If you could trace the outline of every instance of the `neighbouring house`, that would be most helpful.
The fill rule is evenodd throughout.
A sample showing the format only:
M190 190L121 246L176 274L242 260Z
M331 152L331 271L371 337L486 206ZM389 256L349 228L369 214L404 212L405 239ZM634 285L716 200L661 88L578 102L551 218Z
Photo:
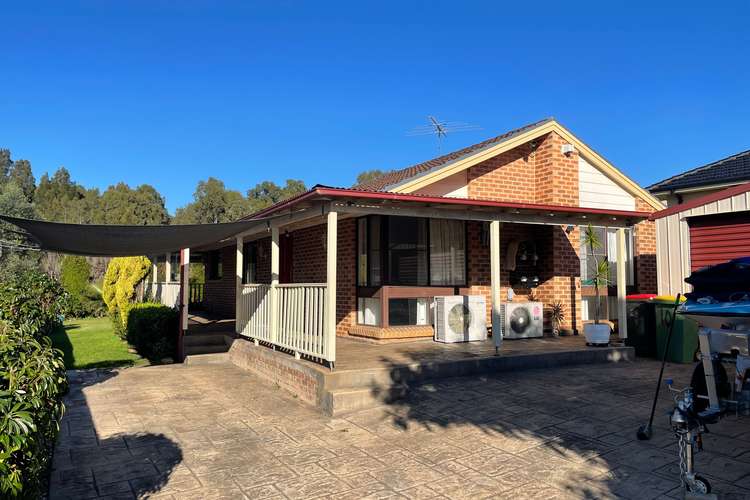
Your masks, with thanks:
M750 150L673 177L648 188L656 195L668 201L680 202L653 214L651 219L656 221L658 294L672 294L690 292L690 286L684 281L695 269L750 255L750 182L740 182L750 178Z
M272 328L280 337L285 327L317 335L332 328L337 336L355 336L373 339L400 339L433 336L431 304L434 295L484 295L488 325L499 322L492 314L507 300L509 287L515 292L515 301L533 300L543 302L546 316L551 303L562 302L565 310L564 328L578 332L594 312L594 290L586 281L591 272L591 258L581 244L581 227L590 224L599 232L603 247L596 252L611 262L611 286L602 289L603 316L616 322L624 316L624 293L656 293L656 247L654 223L647 218L664 205L556 121L545 119L440 157L390 173L354 188L318 187L246 218L259 223L233 240L191 249L193 260L199 254L206 270L202 304L215 315L236 319L236 333L267 342ZM276 343L302 354L331 360L322 342L288 338ZM617 230L623 231L625 244L618 260ZM167 258L167 274L176 267L173 256ZM281 308L280 317L272 314L273 308Z

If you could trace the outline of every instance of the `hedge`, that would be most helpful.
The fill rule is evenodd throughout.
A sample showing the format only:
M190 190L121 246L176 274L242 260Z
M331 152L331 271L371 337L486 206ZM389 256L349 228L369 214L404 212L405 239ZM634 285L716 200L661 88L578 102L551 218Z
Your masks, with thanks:
M39 498L45 495L52 452L64 409L62 399L67 389L67 383L62 352L52 348L45 333L59 321L65 309L66 296L58 282L41 272L31 271L13 277L0 291L0 498Z
M33 336L40 337L50 332L62 319L63 315L66 311L68 302L68 295L60 284L50 276L40 271L32 270L13 275L0 288L0 319L12 328Z
M137 350L139 354L152 362L158 362L167 357L176 357L179 316L177 310L157 303L142 303L132 305L129 310L127 321L126 336L127 342Z

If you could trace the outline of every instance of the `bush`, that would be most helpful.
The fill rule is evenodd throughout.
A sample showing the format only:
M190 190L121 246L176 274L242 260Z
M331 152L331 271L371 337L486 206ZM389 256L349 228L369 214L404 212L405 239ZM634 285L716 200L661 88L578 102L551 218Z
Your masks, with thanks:
M63 286L72 296L81 297L86 293L89 285L89 279L91 268L89 264L85 258L81 256L67 255L62 259L60 276L60 280Z
M136 298L136 287L148 273L151 267L151 262L144 256L139 257L120 257L112 259L107 268L104 278L102 292L102 297L107 307L108 312L112 318L115 330L121 332L127 330L128 312Z
M126 330L126 339L129 344L136 348L139 354L152 362L157 362L166 357L175 357L176 353L179 321L179 314L175 309L156 303L143 303L133 305L129 311Z
M89 289L84 295L80 296L70 295L67 307L67 316L75 318L102 317L107 314L107 309L100 295L93 290Z
M22 331L0 322L0 498L42 498L45 493L52 453L64 409L62 399L67 389L67 383L62 353L50 346L49 339L36 332Z
M60 323L63 315L66 311L68 300L68 295L60 284L50 276L38 270L27 270L10 276L0 289L0 321L4 321L13 329L32 336L40 337L50 332L56 325Z

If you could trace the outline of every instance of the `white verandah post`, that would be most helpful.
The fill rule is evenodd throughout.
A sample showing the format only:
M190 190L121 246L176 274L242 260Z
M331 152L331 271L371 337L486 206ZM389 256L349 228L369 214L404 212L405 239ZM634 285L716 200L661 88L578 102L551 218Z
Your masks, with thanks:
M180 287L178 305L179 303L180 323L180 329L178 341L178 357L181 362L184 358L184 336L188 329L189 299L189 286L190 252L190 248L185 248L180 251Z
M496 351L502 346L502 319L500 289L500 221L490 221L490 252L491 274L491 317L492 335Z
M326 249L327 253L326 272L326 295L324 317L324 329L325 341L324 348L325 358L329 361L331 369L333 369L336 357L336 298L337 276L337 212L331 210L327 215L327 242Z
M165 283L168 283L172 281L171 278L171 254L172 253L168 252L165 255Z
M242 316L240 312L242 305L242 291L243 271L244 265L243 261L244 257L243 252L243 245L244 241L242 236L238 236L236 239L236 261L235 266L236 270L235 303L235 331L237 334L241 333L244 325L240 325L240 319Z
M617 256L616 277L618 320L618 335L620 339L627 339L627 310L626 299L627 271L626 236L624 227L617 229Z
M279 228L272 225L271 230L271 284L269 293L270 307L271 314L269 320L269 334L270 342L275 345L278 340L278 329L280 313L280 305L278 299L278 289L280 269L279 260Z

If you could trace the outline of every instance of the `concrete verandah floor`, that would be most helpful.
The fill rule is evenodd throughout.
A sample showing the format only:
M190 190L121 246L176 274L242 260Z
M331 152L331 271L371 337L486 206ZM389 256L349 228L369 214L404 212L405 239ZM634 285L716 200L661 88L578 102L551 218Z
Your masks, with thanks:
M405 365L416 363L445 362L492 357L496 355L495 347L492 338L483 341L447 344L436 342L431 338L398 342L379 343L352 337L336 337L336 371L391 367L395 365ZM567 337L541 338L504 340L498 354L502 356L549 353L568 351L580 351L599 348L586 346L584 336L569 336Z
M332 419L233 365L174 365L111 371L71 372L71 389L55 455L50 498L162 498L185 499L228 498L616 498L679 498L676 446L663 413L670 405L669 396L663 392L653 441L637 442L634 431L646 419L658 366L654 361L510 372L491 376L448 379L415 387L405 400ZM705 439L705 452L697 456L698 469L713 481L716 490L733 498L750 497L750 428L748 421L728 419L713 427ZM692 366L670 365L665 373L679 384L688 381Z

